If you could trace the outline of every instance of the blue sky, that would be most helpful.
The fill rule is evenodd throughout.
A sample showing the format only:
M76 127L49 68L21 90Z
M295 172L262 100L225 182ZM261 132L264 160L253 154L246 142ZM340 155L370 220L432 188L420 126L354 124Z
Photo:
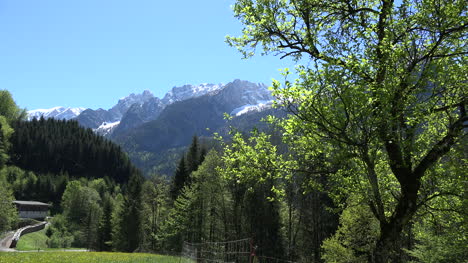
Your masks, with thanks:
M0 0L0 88L9 90L19 106L29 109L46 108L61 106L99 108L111 108L120 98L132 93L139 93L147 89L161 98L171 87L187 84L212 83L226 83L237 78L270 85L272 78L282 78L277 69L294 66L292 62L272 56L264 57L259 55L245 61L239 52L225 43L225 35L240 35L242 26L234 17L231 8L234 0L187 0L171 1L149 0L83 0L75 1L53 0Z

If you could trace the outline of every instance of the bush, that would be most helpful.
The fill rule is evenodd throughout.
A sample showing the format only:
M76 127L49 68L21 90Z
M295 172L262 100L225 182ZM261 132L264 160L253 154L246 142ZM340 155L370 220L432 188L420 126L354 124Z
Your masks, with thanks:
M46 234L49 238L48 243L49 248L66 248L71 247L74 241L75 240L73 236L69 231L66 225L66 220L63 215L56 215L51 221L50 227L46 230Z
M365 262L372 257L372 253L379 235L379 224L373 215L368 206L361 204L355 204L355 202L348 200L349 206L345 209L340 217L340 226L334 236L327 239L323 242L322 248L324 249L323 258L325 262L348 263L361 262Z
M72 243L73 243L74 239L72 235L68 233L60 233L56 232L52 234L48 241L48 246L51 248L67 248L71 247Z

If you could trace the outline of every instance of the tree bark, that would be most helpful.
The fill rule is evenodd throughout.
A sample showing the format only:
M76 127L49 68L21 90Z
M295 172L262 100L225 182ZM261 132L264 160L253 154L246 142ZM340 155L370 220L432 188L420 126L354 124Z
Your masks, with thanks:
M393 215L386 221L380 221L380 236L374 251L375 258L375 262L379 263L396 262L400 261L398 248L400 248L399 241L404 228L410 221L417 209L418 205L418 192L421 185L420 178L412 174L407 174L399 178L405 178L401 182L401 195Z

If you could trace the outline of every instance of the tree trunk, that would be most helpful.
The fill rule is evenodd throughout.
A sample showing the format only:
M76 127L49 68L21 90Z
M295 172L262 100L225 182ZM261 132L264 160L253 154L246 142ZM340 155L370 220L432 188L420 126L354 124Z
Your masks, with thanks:
M400 249L399 242L403 230L409 223L417 209L418 193L420 186L420 177L412 174L401 177L404 180L400 180L402 193L392 217L388 221L380 222L380 236L373 253L375 258L375 263L400 262L399 254L400 254L398 250Z

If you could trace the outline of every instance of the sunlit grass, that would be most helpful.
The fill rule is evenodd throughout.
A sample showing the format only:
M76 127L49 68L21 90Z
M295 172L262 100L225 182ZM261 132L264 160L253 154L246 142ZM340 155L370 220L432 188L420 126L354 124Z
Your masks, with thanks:
M185 262L178 257L139 253L122 253L100 252L0 252L0 263L76 263L141 263L180 263Z
M18 243L17 244L16 249L19 250L36 250L40 249L42 250L47 248L47 244L46 242L48 238L45 234L45 229L39 231L31 233L21 236Z

